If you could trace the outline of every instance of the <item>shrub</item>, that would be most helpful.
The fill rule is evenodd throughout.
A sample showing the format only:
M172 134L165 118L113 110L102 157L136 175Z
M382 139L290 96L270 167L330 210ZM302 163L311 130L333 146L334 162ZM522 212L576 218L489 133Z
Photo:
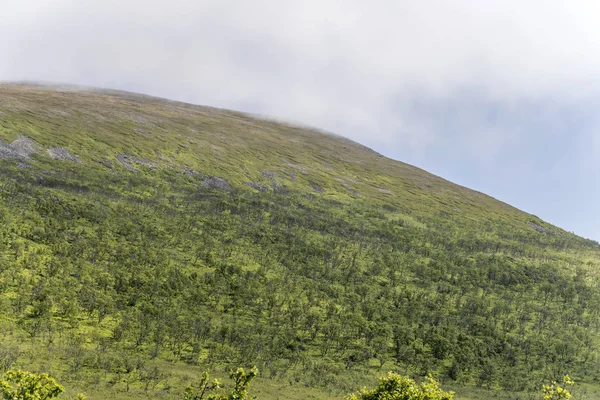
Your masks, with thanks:
M370 389L363 389L360 393L351 395L347 400L452 400L454 392L446 392L442 390L432 376L428 376L426 381L420 385L412 379L391 372L386 376L381 378L377 387Z

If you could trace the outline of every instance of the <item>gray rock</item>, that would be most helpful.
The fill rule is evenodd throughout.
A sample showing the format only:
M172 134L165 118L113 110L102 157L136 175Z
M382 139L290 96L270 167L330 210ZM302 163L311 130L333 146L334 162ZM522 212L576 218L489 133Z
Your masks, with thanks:
M127 169L131 171L135 171L138 169L132 164L135 164L151 168L155 168L157 167L155 163L146 160L140 159L135 156L125 154L121 154L116 156L119 162Z
M77 157L71 154L67 149L60 147L58 148L51 148L47 150L47 151L51 158L59 160L70 161L75 162L79 164L82 164L81 160Z
M93 161L102 165L110 169L112 169L112 164L111 162L107 160L93 159Z
M0 140L0 158L5 159L17 159L23 161L29 161L32 154L36 154L38 152L39 146L34 142L30 139L24 136L20 135L17 139L10 144L6 144L6 143Z
M207 178L201 181L201 185L205 187L210 189L214 189L227 190L227 191L231 190L231 186L225 179L217 177L207 177Z
M537 224L530 222L528 222L528 226L540 233L551 234L557 234L559 233L551 229L543 227Z
M323 193L326 191L323 188L315 184L311 184L311 186L313 189L314 190L318 193Z
M284 185L277 181L275 173L270 171L263 171L263 176L264 176L271 181L273 187L273 191L276 192L282 192L287 190L287 189Z
M151 134L147 130L140 128L136 128L135 127L134 132L140 135L146 136L150 136Z
M282 161L286 163L286 165L299 171L303 174L308 174L308 172L306 168L300 165L295 164L290 162L283 158L281 158Z
M266 192L270 191L270 190L269 186L264 184L253 182L244 182L246 185L254 189L262 192Z
M351 192L354 197L358 197L359 198L363 196L359 193L351 186L343 180L341 179L337 179L347 190Z

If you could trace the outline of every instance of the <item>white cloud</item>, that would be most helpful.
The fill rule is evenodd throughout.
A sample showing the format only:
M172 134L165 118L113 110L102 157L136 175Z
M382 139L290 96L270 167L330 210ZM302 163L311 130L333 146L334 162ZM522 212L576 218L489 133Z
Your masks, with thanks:
M248 99L262 103L267 112L285 113L300 119L314 114L314 104L324 98L350 111L360 109L375 117L381 102L390 96L411 88L445 96L463 86L478 85L486 88L491 95L509 98L551 96L564 92L574 95L596 86L600 67L600 29L597 21L600 16L600 3L593 1L568 1L549 0L482 2L452 0L394 1L374 1L308 0L303 2L226 0L114 1L21 1L9 0L2 12L9 17L0 29L3 38L0 49L4 55L0 71L2 78L34 78L81 81L96 84L133 84L169 95L229 104ZM288 110L280 105L294 102L293 95L305 99L296 108ZM318 113L328 113L324 104Z

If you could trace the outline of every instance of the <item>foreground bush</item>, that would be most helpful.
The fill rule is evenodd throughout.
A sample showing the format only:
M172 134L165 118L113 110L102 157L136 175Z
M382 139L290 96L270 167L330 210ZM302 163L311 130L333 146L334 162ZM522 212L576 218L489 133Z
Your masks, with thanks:
M254 367L247 373L243 368L239 368L230 374L230 378L234 381L234 386L230 394L226 395L210 393L210 392L223 388L222 383L217 379L210 381L209 373L205 372L199 383L194 386L189 386L186 390L184 400L251 400L247 389L252 379L258 375L258 369Z
M544 385L542 390L544 395L543 400L570 400L572 397L570 392L565 388L568 386L572 386L574 383L567 374L563 379L562 386L554 381L549 385Z
M363 389L360 393L351 395L348 400L452 400L454 392L445 392L441 389L436 381L430 376L428 376L426 382L419 385L413 379L390 372L386 377L382 377L377 387L373 389Z
M16 400L43 400L56 398L64 391L64 387L60 385L52 378L47 374L37 374L25 371L17 370L8 370L0 383L0 390L3 399Z
M45 373L40 374L19 370L8 370L5 374L2 380L0 380L0 393L5 400L43 400L54 399L64 392L64 387L56 382L56 380ZM79 393L75 399L78 400L85 400L85 396Z

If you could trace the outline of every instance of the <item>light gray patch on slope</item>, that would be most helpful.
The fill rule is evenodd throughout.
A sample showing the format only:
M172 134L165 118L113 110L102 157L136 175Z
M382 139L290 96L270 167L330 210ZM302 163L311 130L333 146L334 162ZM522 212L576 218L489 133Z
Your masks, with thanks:
M540 233L551 234L558 234L560 233L550 228L546 228L537 224L530 222L528 222L528 226Z
M319 193L323 193L326 191L323 188L318 185L314 184L309 185L312 187L315 192Z
M112 163L110 161L106 160L97 159L93 159L93 161L102 165L110 169L112 169Z
M286 163L286 165L296 170L301 171L299 172L305 175L309 173L308 172L306 168L300 165L294 164L283 158L281 158L282 161Z
M48 113L61 116L67 118L71 116L71 114L63 110L57 109L51 109L47 111L49 112Z
M58 160L70 161L75 162L79 164L82 164L81 160L77 157L71 154L67 149L62 147L57 147L59 148L51 148L47 150L47 151L51 158Z
M263 171L263 176L270 180L273 186L273 191L276 192L281 192L286 190L287 189L284 185L277 181L275 173L270 171Z
M258 191L265 192L271 191L270 190L269 186L264 184L253 182L244 182L246 185Z
M134 122L148 126L152 128L158 129L166 133L170 132L169 131L161 127L155 123L140 115L136 115L133 119Z
M135 164L151 168L155 168L157 167L155 163L146 160L140 159L135 156L125 154L121 154L116 156L119 162L127 169L131 171L135 171L138 169L132 164Z
M189 176L198 177L204 178L206 176L200 172L194 170L186 166L182 166L182 170L185 171L183 172Z
M225 179L217 177L207 177L207 178L201 181L201 185L207 188L212 189L231 190L231 186Z
M159 159L166 161L174 161L169 157L165 156L158 150L154 150L154 152ZM183 167L184 169L187 167Z
M24 161L29 161L32 154L37 154L39 146L34 142L30 139L24 136L20 135L17 139L10 144L6 144L6 143L0 140L0 158L5 159L16 159Z
M151 136L150 132L147 131L147 130L140 128L134 128L134 132L140 135L145 136Z
M363 196L359 193L350 185L343 180L341 179L335 179L339 182L349 191L353 194L352 195L359 198Z

